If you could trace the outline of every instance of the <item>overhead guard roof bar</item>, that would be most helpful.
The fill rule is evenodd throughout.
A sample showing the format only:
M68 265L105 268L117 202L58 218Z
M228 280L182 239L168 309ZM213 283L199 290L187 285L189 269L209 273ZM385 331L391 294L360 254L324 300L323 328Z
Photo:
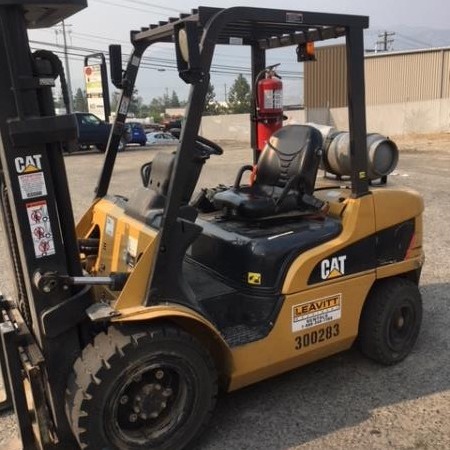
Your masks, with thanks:
M223 44L229 44L229 37L242 38L244 45L249 45L255 41L249 37L257 35L257 39L261 44L263 48L275 48L274 43L270 38L281 38L286 35L286 45L290 45L288 35L299 40L295 43L301 43L302 34L310 40L320 40L343 36L347 27L368 28L368 20L367 16L360 16L307 12L296 12L288 10L266 9L243 7L234 7L226 10L229 15L228 22L220 33L218 43ZM175 25L185 21L193 21L198 23L200 33L212 17L225 9L209 7L199 7L198 11L194 9L191 14L181 14L179 19L171 18L169 22L158 25L152 25L147 29L132 32L132 43L137 44L145 44L150 45L157 42L166 42L172 39L174 32ZM272 42L268 47L266 42Z

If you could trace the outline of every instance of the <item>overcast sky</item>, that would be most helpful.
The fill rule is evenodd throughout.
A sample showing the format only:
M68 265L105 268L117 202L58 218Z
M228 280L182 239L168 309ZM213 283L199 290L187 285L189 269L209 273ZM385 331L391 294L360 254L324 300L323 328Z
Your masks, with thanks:
M166 19L170 16L177 16L179 12L188 12L199 5L220 7L243 6L273 7L285 9L367 15L370 17L370 31L366 35L366 48L373 48L378 33L385 30L394 31L401 26L447 29L450 16L450 0L429 0L425 2L416 0L374 0L370 1L352 0L274 0L223 0L219 1L205 0L198 4L189 1L173 0L169 1L153 0L88 0L89 7L67 20L69 32L70 62L73 90L83 86L82 65L82 55L86 54L86 49L106 51L109 43L121 43L125 54L129 49L129 31ZM186 98L188 89L173 70L167 67L174 53L169 45L163 45L146 56L158 58L159 70L148 68L141 70L136 86L147 104L154 97L162 96L165 91L176 90L181 99ZM231 72L230 74L218 73L212 75L212 80L218 100L224 100L225 90L229 89L237 74L249 67L247 49L223 48L218 49L214 62L221 67L217 71ZM301 67L295 61L295 55L284 51L269 57L269 62L282 62L282 70L287 72L286 81L288 88L287 97L296 95L292 91L301 81ZM34 41L31 48L43 48L45 42L62 44L62 37L57 29L30 31L30 38ZM408 37L420 42L421 35L410 32ZM55 50L59 48L47 47Z

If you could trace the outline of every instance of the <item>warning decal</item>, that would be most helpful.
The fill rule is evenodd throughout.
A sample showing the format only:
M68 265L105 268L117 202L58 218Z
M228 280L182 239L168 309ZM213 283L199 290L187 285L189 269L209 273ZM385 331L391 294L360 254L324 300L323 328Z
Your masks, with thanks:
M297 332L339 319L341 318L341 313L342 293L333 295L309 302L293 306L292 315L292 331Z
M55 249L49 216L48 217L47 201L40 201L26 204L27 212L36 258L39 258L55 254Z
M47 195L46 185L43 172L33 172L31 173L26 173L18 176L20 187L22 199L26 200Z
M107 215L106 218L105 228L105 232L108 236L113 237L114 235L115 224L115 220L111 217Z

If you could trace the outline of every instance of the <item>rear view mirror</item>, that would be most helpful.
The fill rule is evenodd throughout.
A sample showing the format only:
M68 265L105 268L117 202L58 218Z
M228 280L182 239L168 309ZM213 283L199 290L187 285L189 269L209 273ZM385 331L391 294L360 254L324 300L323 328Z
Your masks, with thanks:
M115 87L121 90L122 86L122 73L123 75L122 66L122 58L121 45L109 45L110 70L111 80Z

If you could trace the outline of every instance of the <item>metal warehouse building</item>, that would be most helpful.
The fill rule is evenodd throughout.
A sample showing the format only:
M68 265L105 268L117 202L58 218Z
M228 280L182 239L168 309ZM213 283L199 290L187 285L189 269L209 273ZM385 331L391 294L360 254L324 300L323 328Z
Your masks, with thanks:
M366 100L369 129L371 123L375 118L378 129L383 127L380 116L380 105L384 107L383 113L386 117L386 127L390 133L397 134L416 131L425 132L446 131L450 130L450 47L398 52L386 52L368 55L365 59L366 91ZM345 46L341 45L321 47L316 49L317 62L305 64L305 106L308 112L308 120L334 125L338 122L342 122L339 110L347 105ZM413 116L426 118L420 122L414 122ZM397 128L393 129L393 120Z

